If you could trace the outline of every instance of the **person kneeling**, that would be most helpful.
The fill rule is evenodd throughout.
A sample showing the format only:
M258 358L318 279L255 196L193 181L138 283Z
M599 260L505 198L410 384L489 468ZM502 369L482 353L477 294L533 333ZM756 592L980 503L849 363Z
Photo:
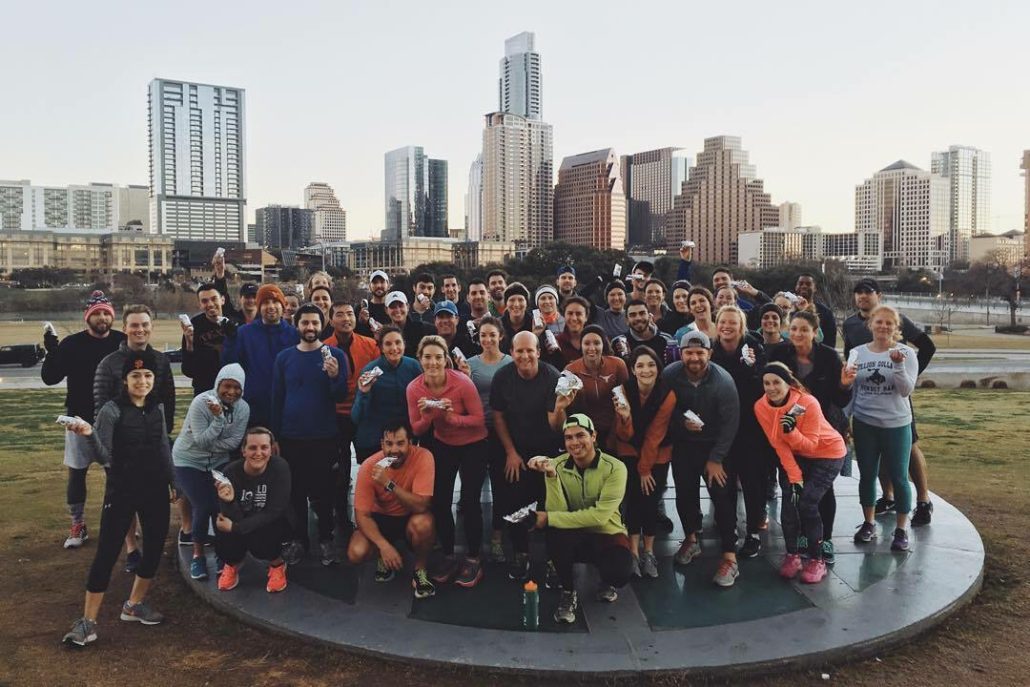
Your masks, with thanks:
M217 555L225 563L217 583L219 591L230 591L239 584L238 572L248 552L255 558L270 561L266 589L270 593L281 592L287 587L286 566L281 555L281 543L291 533L290 513L291 474L286 460L271 453L274 440L271 430L255 425L245 434L242 452L243 458L230 463L224 470L224 476L228 481L215 480L220 512L217 516L215 546Z
M413 432L407 421L394 419L385 423L381 443L381 450L362 462L355 482L354 507L357 530L353 534L348 547L348 559L354 565L378 556L375 582L389 582L403 566L403 558L392 543L399 539L405 539L415 553L415 567L412 580L415 598L420 599L433 596L436 590L426 571L427 559L435 538L433 517L430 510L435 476L434 458L429 451L411 443Z
M548 558L554 563L561 588L561 598L553 619L560 623L574 623L578 600L574 587L573 566L575 562L590 563L598 568L602 585L598 593L598 600L614 602L618 596L616 589L624 586L631 576L633 560L626 528L619 510L625 493L627 474L625 466L621 461L599 450L596 445L597 436L592 420L584 414L571 414L563 426L564 443L567 451L553 459L539 455L528 461L527 467L545 474L546 508L536 512L536 529L546 529L546 543Z

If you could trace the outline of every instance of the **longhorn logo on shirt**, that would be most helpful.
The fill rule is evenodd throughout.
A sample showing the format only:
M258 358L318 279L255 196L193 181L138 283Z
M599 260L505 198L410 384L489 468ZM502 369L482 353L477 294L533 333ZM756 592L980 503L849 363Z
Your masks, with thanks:
M871 383L879 385L887 381L885 377L881 373L878 368L873 370L873 373L866 379Z

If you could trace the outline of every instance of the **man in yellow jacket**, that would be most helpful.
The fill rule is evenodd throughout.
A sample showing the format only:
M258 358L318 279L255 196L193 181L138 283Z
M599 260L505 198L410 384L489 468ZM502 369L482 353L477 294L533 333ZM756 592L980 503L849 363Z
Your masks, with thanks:
M627 475L624 463L596 448L597 435L592 420L584 414L571 414L562 427L566 451L555 458L538 456L528 460L527 467L545 474L546 508L536 512L536 528L545 530L548 557L554 564L561 587L561 598L554 616L556 623L573 623L578 605L577 593L574 589L573 566L576 561L591 564L598 568L602 585L598 595L599 601L614 602L617 598L617 589L625 585L630 578L633 561L628 536L619 510L625 493Z

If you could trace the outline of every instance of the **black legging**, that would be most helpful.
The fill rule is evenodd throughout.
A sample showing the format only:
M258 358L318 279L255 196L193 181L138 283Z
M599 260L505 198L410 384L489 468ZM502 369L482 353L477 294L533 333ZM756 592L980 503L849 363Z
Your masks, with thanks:
M438 539L445 555L454 554L455 534L455 522L452 509L455 479L460 473L461 479L460 505L467 545L467 557L478 557L482 548L483 524L481 493L487 470L485 450L486 444L485 440L462 446L448 445L434 438L422 442L433 454L435 467L432 509Z
M287 521L283 519L257 529L245 535L216 531L215 544L216 555L225 562L235 566L243 560L248 552L255 558L261 560L272 561L280 558L283 539L290 536L290 527Z
M163 481L159 484L126 485L114 492L110 491L106 493L101 517L99 541L87 580L87 591L94 593L106 593L114 564L118 558L134 515L138 515L143 537L142 560L136 570L136 576L143 579L150 579L154 577L160 562L169 525L170 511L168 484Z
M676 508L685 533L699 532L701 528L700 512L700 480L705 479L709 495L715 509L715 519L721 542L722 553L735 553L737 540L736 527L736 475L732 465L724 462L723 467L727 474L726 484L708 483L705 473L705 466L711 449L710 445L684 443L674 447L671 464L676 488Z
M503 447L493 428L488 426L488 435L485 446L485 454L491 490L491 525L493 530L502 531L505 527L505 522L498 501L499 497L498 493L502 487L498 487L499 482L504 480L503 470L505 461L505 455Z
M502 516L510 514L535 501L540 509L544 503L545 493L542 473L526 469L521 471L517 482L509 482L504 475L502 463L499 479L495 485L495 508L499 509ZM514 553L529 553L529 526L525 523L511 523L501 520L507 527ZM529 453L530 457L537 455L537 453Z
M650 494L644 495L641 489L641 480L638 470L639 457L631 456L623 456L619 458L626 465L627 471L626 493L623 502L623 516L629 535L643 534L645 536L655 536L657 532L658 506L661 493L665 486L669 469L669 463L652 465L651 473L656 485Z
M749 535L757 534L767 513L768 477L770 466L775 467L777 460L774 452L765 440L736 440L730 451L728 461L736 466L736 471L740 481L746 516L746 530Z
M66 501L68 505L83 504L86 502L87 494L87 487L86 480L89 467L80 469L68 467L68 479L66 495L67 497Z

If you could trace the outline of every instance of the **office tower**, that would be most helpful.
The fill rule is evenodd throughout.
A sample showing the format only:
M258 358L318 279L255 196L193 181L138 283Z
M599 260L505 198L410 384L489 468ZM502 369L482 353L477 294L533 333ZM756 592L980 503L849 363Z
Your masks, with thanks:
M29 180L0 181L0 230L26 230L71 229L89 231L135 230L149 232L149 187L139 185L121 186L105 183L65 186L33 186Z
M245 134L245 93L243 89L154 78L149 86L150 213L152 230L175 239L200 241L241 242L246 237Z
M549 124L509 113L497 112L486 115L486 124L483 135L482 205L483 223L483 240L491 241L514 242L520 249L536 247L553 240L553 156L552 129Z
M448 224L448 165L446 160L428 159L428 200L425 232L416 235L434 237L449 237Z
M542 119L542 92L541 55L535 51L535 35L531 32L524 32L505 40L505 55L500 62L499 97L499 111L518 115L534 120Z
M933 153L931 159L931 173L947 178L949 182L950 210L949 221L949 262L968 262L970 258L970 238L974 235L990 232L990 189L991 166L989 153L972 147L955 145L945 151Z
M470 241L480 241L483 235L482 226L483 222L482 205L482 187L483 157L480 152L470 166L468 188L465 198L465 219L466 239Z
M313 243L324 243L346 241L346 211L342 209L332 187L323 182L312 182L305 188L304 195L306 208L313 211Z
M429 181L429 165L422 146L407 146L385 153L385 199L386 222L384 231L382 236L383 240L399 240L407 237L424 235L427 224Z
M876 233L882 237L883 255L883 268L889 270L907 267L915 269L923 268L941 272L950 263L949 219L950 215L949 180L921 169L901 159L876 173L855 188L855 230L860 233Z
M1030 256L1030 150L1024 150L1021 167L1023 171L1025 200L1024 198L1024 229L1025 255Z
M748 153L741 148L741 138L734 136L718 136L705 139L704 146L675 200L667 222L666 243L670 249L677 249L683 240L693 240L697 245L698 259L707 263L734 263L736 259L736 239L739 232L756 231L778 225L779 209L771 203L769 194L764 192L764 182L758 178L755 168L748 161Z
M669 147L622 156L621 161L622 178L627 200L628 228L628 241L631 246L664 246L666 242L666 224L675 196L679 194L683 183L687 178L691 159L678 148Z
M289 206L270 205L256 210L256 230L258 241L268 248L281 250L286 249L297 249L311 245L313 241L313 210Z
M778 227L790 231L802 226L802 217L801 204L794 202L784 202L779 205L779 220Z
M558 182L554 192L554 240L601 249L625 250L626 245L626 218L625 195L622 183L620 161L613 149L607 148L564 158L558 173Z

